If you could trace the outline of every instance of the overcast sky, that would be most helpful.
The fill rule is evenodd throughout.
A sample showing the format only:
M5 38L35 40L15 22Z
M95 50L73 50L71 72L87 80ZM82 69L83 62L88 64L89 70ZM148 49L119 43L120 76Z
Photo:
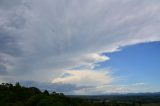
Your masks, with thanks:
M143 68L148 66L150 70L147 70L149 72L153 71L150 66L158 63L160 59L158 56L160 48L160 13L160 0L0 0L0 82L21 81L32 81L43 84L46 83L46 89L48 83L52 83L56 89L69 94L102 94L116 92L132 92L153 91L157 91L160 89L160 85L159 85L153 81L149 82L149 80L141 80L129 81L130 69L135 69L134 64L123 64L124 60L132 57L138 59L133 61L140 61L144 59L136 58L141 54L147 54L143 57L146 59L151 53L146 51L152 51L153 59L150 64L142 64L140 68L137 66L135 73L132 72L135 76L141 74L137 72L145 73L147 68ZM154 88L146 89L147 83L151 84ZM144 50L139 53L139 49L135 49L132 45L136 45L136 48L140 48ZM157 72L159 71L158 65L156 65L154 71ZM135 52L135 55L127 55L127 54ZM127 62L131 63L132 59L127 60ZM119 57L114 53L120 53ZM125 50L129 51L125 55ZM123 67L130 67L125 69L125 72ZM151 74L147 74L146 79ZM156 73L155 75L160 75L160 73ZM155 62L153 58L157 59ZM150 46L152 48L146 48Z

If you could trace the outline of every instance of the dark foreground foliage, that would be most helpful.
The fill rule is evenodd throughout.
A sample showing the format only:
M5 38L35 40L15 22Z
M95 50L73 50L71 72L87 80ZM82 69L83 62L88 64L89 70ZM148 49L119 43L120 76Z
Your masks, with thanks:
M72 104L70 99L66 97L61 93L52 92L50 95L46 89L44 92L42 92L37 88L33 87L27 88L28 87L23 87L18 83L14 84L16 85L14 86L11 84L6 83L2 83L0 86L0 106L71 106Z
M95 97L92 97L87 99L84 97L77 97L79 98L65 96L61 93L58 93L54 92L50 93L46 90L43 92L41 92L38 88L32 87L23 87L18 83L17 83L14 85L7 83L4 83L0 84L0 106L160 106L159 97L158 98L156 102L157 103L149 102L148 103L146 102L142 103L141 101L137 101L131 100L127 97L127 99L124 98L126 97L115 98L117 97L112 98L110 97L107 99L103 98L105 97L100 97L103 99L95 99ZM110 101L105 101L107 100L112 100ZM125 100L122 100L122 98ZM128 101L123 101L126 100L127 100ZM139 98L138 100L140 100ZM120 100L120 101L117 100Z

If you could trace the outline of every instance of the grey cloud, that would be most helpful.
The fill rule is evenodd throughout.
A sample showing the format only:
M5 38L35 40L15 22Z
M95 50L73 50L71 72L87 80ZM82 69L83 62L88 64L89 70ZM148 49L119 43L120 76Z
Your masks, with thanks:
M0 15L1 13L0 20L0 66L3 67L3 72L13 73L15 72L13 70L15 65L17 61L16 57L17 58L22 57L23 54L21 48L19 46L19 39L21 35L19 35L19 33L22 27L24 26L25 22L25 18L23 16L23 2L20 0L16 0L12 1L8 0L1 0L0 3Z
M8 0L1 0L0 3L0 9L4 9L7 10L15 8L17 8L18 5L22 3L23 0L16 0L12 1Z
M5 54L13 56L13 60L7 59L8 63L12 64L12 68L6 71L14 72L13 77L15 78L24 80L27 79L43 81L50 81L55 78L60 74L66 69L71 69L76 66L87 65L88 62L88 57L80 61L79 58L84 58L84 57L93 53L97 53L100 54L106 52L113 52L120 48L120 47L134 44L155 41L160 41L160 33L159 29L160 25L159 23L160 19L159 10L160 2L156 0L151 1L149 0L142 1L136 0L124 0L120 1L114 0L89 0L85 1L79 0L71 0L67 1L63 0L59 1L60 0L26 0L16 0L12 1L6 0L1 0L0 7L0 13L2 14L0 17L0 53L5 53ZM89 59L89 60L93 60L93 63L96 63L94 59ZM91 64L92 62L88 63Z
M0 76L5 75L9 74L8 73L6 70L6 67L5 66L0 64Z
M0 35L0 53L2 53L15 56L19 56L20 54L20 52L18 48L17 47L17 43L15 38L11 36L7 35L6 34L6 33L1 32Z

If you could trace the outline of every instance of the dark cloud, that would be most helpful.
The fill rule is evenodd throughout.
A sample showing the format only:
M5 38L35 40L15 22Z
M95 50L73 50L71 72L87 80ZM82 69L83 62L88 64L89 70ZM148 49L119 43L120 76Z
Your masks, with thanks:
M9 73L6 71L6 67L4 65L0 64L0 76L3 75L7 75Z
M2 53L14 56L19 56L20 55L20 51L17 46L17 43L15 37L10 37L12 36L7 35L7 33L0 32L0 53Z
M0 20L0 61L1 73L6 74L7 71L9 73L13 71L11 67L17 62L13 60L17 58L18 57L22 57L23 53L21 47L20 49L18 42L19 44L18 37L19 39L19 35L18 33L23 26L24 26L25 22L25 18L23 16L23 9L21 9L23 5L23 0L16 0L12 1L8 0L0 0L0 15L1 13Z
M16 38L7 34L7 33L0 32L0 73L1 75L5 75L10 74L8 73L12 71L10 70L6 67L11 67L11 65L12 65L17 62L13 60L14 58L22 56L22 52L21 51L18 47L16 40Z
M18 5L22 3L23 0L16 0L12 1L8 0L0 0L0 9L10 10L11 9L17 8Z

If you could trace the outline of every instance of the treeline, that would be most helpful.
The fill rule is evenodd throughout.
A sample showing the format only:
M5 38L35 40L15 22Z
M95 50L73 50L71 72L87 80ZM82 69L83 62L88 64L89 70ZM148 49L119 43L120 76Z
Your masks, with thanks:
M3 83L1 84L0 85L0 106L105 106L101 103L98 103L88 102L82 99L75 98L71 98L67 97L61 93L57 93L55 92L49 93L46 89L43 93L42 91L35 87L24 87L17 83L15 85L7 83Z
M97 101L90 99L86 100L88 99L66 97L63 93L58 93L54 92L50 93L46 90L42 92L42 91L35 87L24 87L17 83L15 85L7 83L3 83L1 84L0 85L0 106L141 106L143 105L139 102L120 102L114 101L108 102L102 101Z
M43 92L41 92L38 88L34 87L29 87L29 88L21 86L19 83L17 83L14 85L7 83L4 83L0 84L0 106L70 106L74 105L70 99L66 97L61 93L57 93L55 92L48 94L50 93L46 90Z

